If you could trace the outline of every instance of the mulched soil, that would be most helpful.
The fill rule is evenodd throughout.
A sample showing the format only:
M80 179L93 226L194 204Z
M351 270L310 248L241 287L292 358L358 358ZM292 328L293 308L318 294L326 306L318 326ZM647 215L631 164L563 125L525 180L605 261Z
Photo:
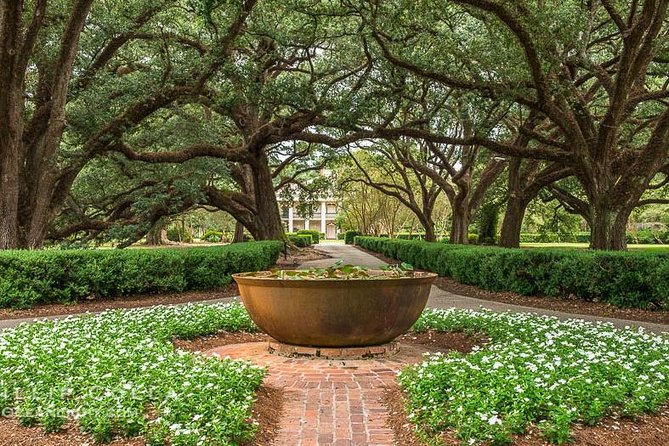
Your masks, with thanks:
M82 301L74 304L46 304L23 310L7 309L0 309L0 319L41 318L39 317L79 314L89 312L100 312L110 309L147 307L157 305L168 305L211 300L239 296L237 285L233 283L225 287L217 290L202 292L198 291L179 293L139 295L111 299Z
M463 284L446 277L438 277L434 284L443 290L460 295L479 299L557 311L568 313L579 314L664 324L669 324L669 311L665 310L654 311L632 308L619 308L606 303L585 301L577 298L557 298L542 296L525 296L510 292L496 292L485 290L475 286ZM357 248L390 264L398 264L397 260L386 257L380 254L357 247ZM666 444L669 446L669 439Z
M7 418L0 418L0 446L92 446L96 444L93 438L89 435L79 432L76 426L66 426L66 429L60 432L46 434L42 427L27 427L19 426L17 420L12 417ZM131 439L119 439L105 445L111 446L142 446L146 445L146 440L142 437Z
M277 262L277 267L280 269L292 269L296 268L301 264L308 261L326 259L332 257L314 247L307 247L305 248L294 248L288 257L282 255Z
M203 336L188 340L178 339L173 340L174 346L183 350L194 352L205 352L225 345L267 341L270 339L265 333L234 332L222 331L212 335Z
M236 283L232 283L222 289L207 291L196 291L180 293L139 295L109 299L87 300L71 304L46 304L27 309L0 309L0 319L37 318L51 316L78 314L89 312L99 312L111 309L147 307L157 305L170 305L191 302L198 302L237 296L239 295ZM277 263L277 267L281 269L292 269L306 261L330 258L327 254L312 248L302 248L293 252L286 258L282 256Z
M409 332L398 338L398 341L405 344L419 345L425 347L429 351L446 353L450 351L457 351L464 354L470 353L475 346L482 346L490 342L487 337L480 335L470 335L460 331L448 332L443 332L429 330L419 333Z
M387 386L382 396L382 401L388 410L389 416L387 422L388 426L393 430L395 443L404 446L424 446L425 444L419 439L414 430L414 426L409 420L405 408L406 405L404 392L398 384Z

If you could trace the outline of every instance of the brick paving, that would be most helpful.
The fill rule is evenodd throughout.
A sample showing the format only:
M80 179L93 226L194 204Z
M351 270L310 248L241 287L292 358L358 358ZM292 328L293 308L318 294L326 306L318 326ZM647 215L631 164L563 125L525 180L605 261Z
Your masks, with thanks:
M398 353L389 358L361 360L337 360L290 358L269 353L267 342L226 345L208 353L235 359L244 359L269 368L265 383L285 390L285 399L279 433L274 444L282 446L292 446L395 445L392 431L386 424L388 413L381 399L385 386L394 382L397 372L407 364L419 362L425 350L417 346L403 345Z

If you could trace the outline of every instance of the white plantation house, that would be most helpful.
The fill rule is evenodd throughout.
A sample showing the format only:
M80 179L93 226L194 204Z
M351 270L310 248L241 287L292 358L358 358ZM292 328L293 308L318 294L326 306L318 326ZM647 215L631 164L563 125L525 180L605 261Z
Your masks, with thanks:
M309 218L305 218L299 215L296 209L298 207L294 204L280 203L282 214L282 219L285 229L289 232L295 232L301 229L306 229L317 230L325 235L325 239L336 239L338 234L338 229L335 224L335 220L337 216L338 204L334 198L323 198L318 200L314 208L313 215Z

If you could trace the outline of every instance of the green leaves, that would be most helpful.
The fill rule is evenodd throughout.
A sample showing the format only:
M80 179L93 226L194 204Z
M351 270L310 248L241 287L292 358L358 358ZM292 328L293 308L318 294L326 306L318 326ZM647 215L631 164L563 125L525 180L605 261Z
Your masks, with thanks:
M243 243L220 247L173 249L75 250L23 251L5 251L0 254L0 306L25 308L41 303L60 302L65 303L84 298L105 298L147 293L176 292L219 288L231 282L231 274L246 271L264 270L274 265L283 247L283 243L276 241Z
M370 273L366 267L345 264L340 260L329 267L325 268L314 268L303 270L282 270L274 269L269 274L261 272L256 275L260 277L274 278L286 280L325 280L329 279L342 280L358 280L362 279L375 280L379 280L397 278L411 277L413 273L413 268L407 264L388 266L381 266L382 273ZM255 276L252 272L249 276Z
M431 355L424 363L406 369L399 375L399 381L409 395L410 417L428 437L447 430L454 430L458 438L469 444L505 445L512 441L512 435L524 433L532 423L538 425L545 438L554 443L565 444L570 440L569 429L573 423L597 424L605 417L615 415L633 416L656 411L669 400L669 338L650 334L641 329L617 330L611 324L585 322L581 320L561 321L552 317L541 317L531 314L450 309L425 311L413 330L461 331L483 333L493 339L490 344L467 355L457 353Z
M97 442L109 442L114 438L144 435L150 445L200 445L205 444L228 445L237 444L252 437L255 428L251 411L255 391L265 375L264 369L245 362L209 358L174 349L171 344L172 338L186 338L215 333L220 330L254 330L255 327L241 304L222 305L192 305L121 311L110 311L94 316L26 324L0 333L0 383L4 397L0 399L0 410L16 412L20 423L27 425L40 425L48 432L60 430L67 421L77 422L80 430L91 434Z
M597 299L621 307L658 308L668 308L665 273L669 267L669 255L660 253L620 252L599 252L572 250L548 249L524 250L424 242L370 237L357 237L356 242L359 246L437 273L442 276L448 276L460 282L477 286L494 291L510 291L526 295L546 295L559 297L573 295L585 300Z

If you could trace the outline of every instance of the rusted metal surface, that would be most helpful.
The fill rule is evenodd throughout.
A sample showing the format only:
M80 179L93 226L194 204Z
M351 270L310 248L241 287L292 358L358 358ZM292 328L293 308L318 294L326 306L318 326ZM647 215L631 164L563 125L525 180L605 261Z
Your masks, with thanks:
M389 342L407 331L416 321L426 305L432 283L437 274L417 272L411 277L375 279L325 280L291 280L274 278L254 277L250 273L234 274L234 279L238 283L242 301L256 324L269 335L280 342L296 345L324 347L348 347L377 345Z

